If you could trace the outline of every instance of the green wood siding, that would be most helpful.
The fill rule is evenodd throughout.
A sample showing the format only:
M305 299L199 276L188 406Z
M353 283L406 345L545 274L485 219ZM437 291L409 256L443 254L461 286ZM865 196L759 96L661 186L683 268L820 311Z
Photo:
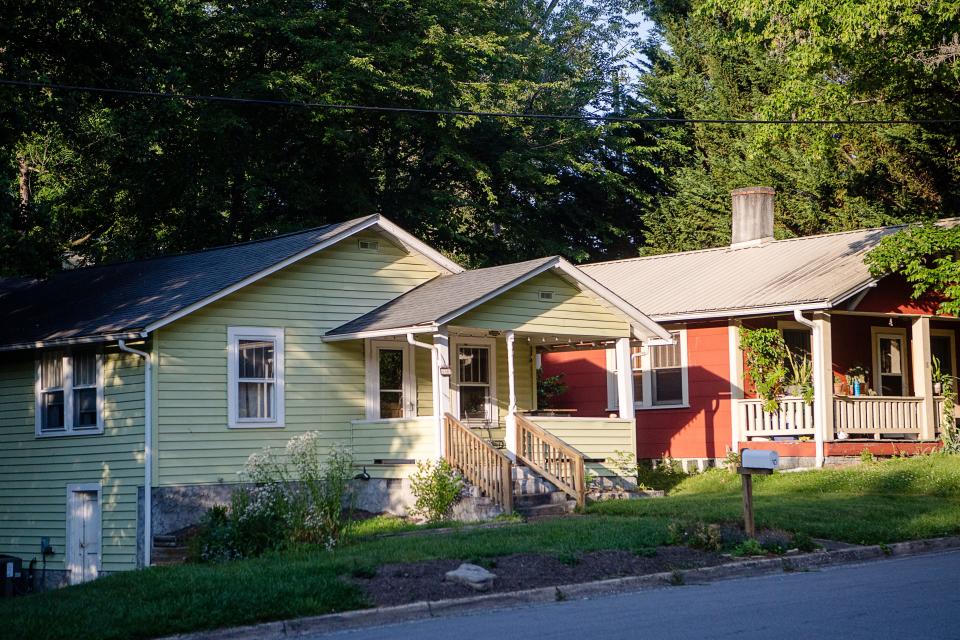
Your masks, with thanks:
M135 568L137 540L137 490L143 483L143 361L135 356L120 353L113 347L104 351L104 434L37 438L35 434L35 352L4 354L0 360L0 552L15 555L27 561L39 555L41 536L47 536L56 553L47 563L49 569L65 569L66 531L67 484L101 482L102 539L101 568L104 572Z
M629 324L622 315L613 312L554 273L548 272L539 275L483 304L453 321L456 326L504 330L511 330L552 335L576 335L606 337L629 337ZM539 292L546 290L553 291L553 301L539 300Z
M160 330L159 347L157 429L157 485L197 484L235 481L249 454L267 445L281 447L295 434L315 430L322 433L328 445L352 443L351 421L364 418L364 369L363 344L361 340L333 343L322 343L321 336L328 330L373 309L437 275L436 268L420 256L411 255L377 234L364 234L349 239L248 286ZM227 425L227 328L231 326L277 327L285 329L285 428L229 429ZM381 243L378 251L358 249L359 238L377 238Z
M426 417L387 421L357 421L352 424L352 445L355 463L367 465L367 470L374 478L408 477L416 468L412 465L396 465L378 466L373 464L376 459L411 459L419 461L436 458L436 427L432 417Z
M555 417L528 416L528 420L556 436L581 452L588 458L605 459L605 462L587 463L587 470L599 476L615 476L619 475L612 465L613 459L617 451L635 454L635 421L627 419Z

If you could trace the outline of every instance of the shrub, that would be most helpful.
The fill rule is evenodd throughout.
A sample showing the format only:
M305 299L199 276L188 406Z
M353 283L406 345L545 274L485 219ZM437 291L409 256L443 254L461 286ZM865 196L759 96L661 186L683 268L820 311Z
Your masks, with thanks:
M868 464L872 463L876 461L874 454L869 450L865 448L861 451L860 456L860 460L862 464Z
M638 464L636 470L638 487L668 491L674 488L690 475L684 471L679 461L664 456L656 465L650 464Z
M415 499L414 507L410 510L412 514L423 517L429 522L440 522L446 518L454 504L460 499L464 484L463 479L445 459L437 461L422 461L417 463L417 470L411 477L411 489Z
M721 547L721 526L714 524L708 524L698 521L690 523L673 522L668 525L668 536L670 544L688 546L692 548L708 551L718 551Z
M793 547L794 538L789 533L778 530L761 531L757 537L757 541L765 551L778 555L782 555L788 550Z
M348 532L351 515L349 509L344 509L352 467L352 458L347 451L334 447L324 459L318 433L312 432L295 436L286 444L284 460L280 458L269 448L250 455L240 476L248 483L232 491L230 509L220 506L211 508L205 516L194 544L192 558L201 561L220 561L257 556L290 543L320 544L329 550L339 544Z
M733 556L746 556L765 555L765 550L756 539L748 538L734 548L731 552Z
M793 536L792 546L802 552L812 552L819 548L819 547L807 533L795 533Z

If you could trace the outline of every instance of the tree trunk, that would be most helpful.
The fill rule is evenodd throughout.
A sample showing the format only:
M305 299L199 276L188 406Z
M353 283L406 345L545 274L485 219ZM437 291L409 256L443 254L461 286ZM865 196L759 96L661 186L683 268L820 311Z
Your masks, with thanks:
M26 230L29 226L30 217L29 212L31 204L32 195L31 191L30 176L31 167L26 157L22 156L18 156L19 180L19 192L20 196L19 209L19 226L21 230Z

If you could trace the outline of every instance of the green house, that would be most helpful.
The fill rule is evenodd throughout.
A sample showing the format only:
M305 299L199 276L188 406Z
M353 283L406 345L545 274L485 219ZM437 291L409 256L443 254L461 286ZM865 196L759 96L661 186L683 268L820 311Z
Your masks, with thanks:
M327 445L351 448L360 478L353 487L359 508L402 513L409 502L408 477L415 461L446 456L499 509L510 511L519 467L582 501L585 469L599 476L615 475L607 460L615 451L636 449L629 340L669 340L669 334L640 311L560 257L468 271L381 216L369 216L302 232L187 254L63 271L46 279L0 279L0 552L43 563L56 580L73 583L151 563L154 541L196 522L211 505L225 502L250 454L306 431L318 431ZM536 406L537 353L545 349L575 349L614 343L619 360L621 417L579 419L574 415L541 415Z

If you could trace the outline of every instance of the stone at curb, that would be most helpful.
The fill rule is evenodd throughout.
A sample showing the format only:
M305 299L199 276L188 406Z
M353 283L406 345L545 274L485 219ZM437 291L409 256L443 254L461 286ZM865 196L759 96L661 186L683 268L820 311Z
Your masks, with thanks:
M667 587L676 584L679 575L682 584L706 583L724 579L754 576L786 571L802 570L833 564L840 564L893 556L906 556L930 552L960 549L960 536L957 536L818 552L801 555L750 560L703 568L603 580L594 582L537 588L513 592L488 594L429 602L418 602L404 605L352 611L242 627L170 636L163 640L282 640L303 635L390 624L445 615L453 615L474 611L487 611L555 601L559 599L583 599L597 596Z
M474 564L464 563L459 566L456 570L446 572L445 577L445 581L458 583L481 592L489 590L493 585L496 575L490 572L484 568Z

